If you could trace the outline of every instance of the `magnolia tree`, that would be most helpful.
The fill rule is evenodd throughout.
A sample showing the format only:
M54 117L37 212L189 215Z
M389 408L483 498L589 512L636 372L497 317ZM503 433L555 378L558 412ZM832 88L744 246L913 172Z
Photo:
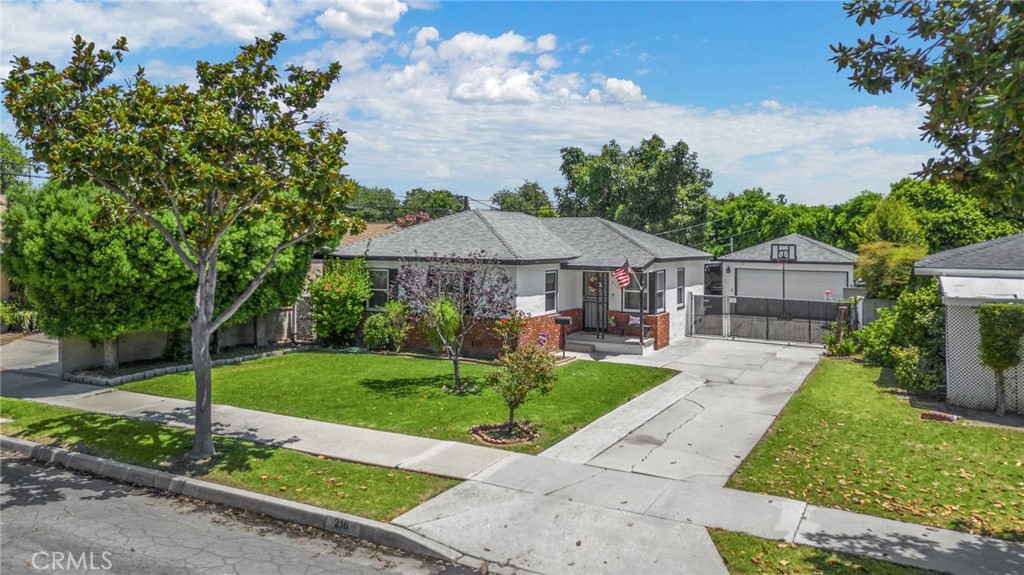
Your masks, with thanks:
M442 351L453 363L455 384L451 391L462 394L470 390L463 386L460 374L460 360L466 336L478 325L506 315L515 308L516 289L514 279L502 268L497 260L487 258L485 252L476 252L465 256L435 256L414 262L403 262L397 275L395 296L408 304L410 313L420 317L424 325Z
M210 337L215 330L229 320L260 286L284 250L297 245L327 243L338 232L359 226L342 212L354 193L354 186L343 177L345 133L315 115L316 107L341 72L337 62L322 71L287 65L282 75L273 61L284 35L274 33L269 40L260 39L242 48L234 59L222 64L196 63L196 88L184 84L161 86L148 81L142 68L122 83L111 82L128 46L123 37L108 52L76 36L70 63L64 68L18 56L4 83L4 104L35 161L45 163L51 174L71 184L92 182L105 189L106 208L125 225L140 221L154 228L194 277L195 289L190 323L192 355L196 383L195 442L191 455L199 459L215 454L212 438ZM222 240L235 223L269 216L277 218L282 227L268 256L261 259L241 293L225 306L215 306ZM173 214L170 223L156 216L165 211Z

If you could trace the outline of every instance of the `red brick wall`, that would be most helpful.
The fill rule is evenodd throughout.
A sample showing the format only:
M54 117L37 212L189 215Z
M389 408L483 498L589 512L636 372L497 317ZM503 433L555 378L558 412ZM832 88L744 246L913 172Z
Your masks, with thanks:
M650 327L650 335L654 340L654 349L660 349L669 345L669 312L664 312L654 315L644 314L644 324ZM640 336L640 330L638 326L629 326L629 317L638 315L637 313L609 310L608 316L616 318L616 327L608 327L608 333Z
M582 315L584 311L580 308L565 310L556 315L550 315L536 316L528 318L519 338L520 344L528 342L539 343L540 334L547 334L546 342L546 348L552 351L560 350L562 344L561 340L562 326L555 323L555 318L559 316L566 316L572 318L572 324L565 327L565 334L569 334L582 329Z
M469 357L495 358L500 350L501 342L494 330L494 320L483 320L472 328L465 338L463 355ZM547 333L547 348L553 352L561 349L561 326L554 322L555 315L542 315L528 318L520 335L520 342L538 342L540 334ZM413 327L408 334L404 349L413 352L432 352L426 329L422 323L414 321ZM570 309L557 314L572 317L572 324L566 327L566 335L582 329L582 308Z

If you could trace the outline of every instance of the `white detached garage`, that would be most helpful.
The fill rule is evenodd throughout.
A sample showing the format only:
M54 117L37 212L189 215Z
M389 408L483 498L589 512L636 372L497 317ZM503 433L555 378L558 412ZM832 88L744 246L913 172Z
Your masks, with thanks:
M778 299L819 301L842 298L843 288L852 286L854 265L857 259L855 254L798 234L791 234L720 257L723 275L723 294L731 296Z

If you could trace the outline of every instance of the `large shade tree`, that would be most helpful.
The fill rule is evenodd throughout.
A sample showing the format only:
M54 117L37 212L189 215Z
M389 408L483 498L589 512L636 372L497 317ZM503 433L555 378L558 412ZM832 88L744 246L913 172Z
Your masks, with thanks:
M334 62L325 71L288 66L282 74L273 61L284 35L276 34L243 47L235 58L223 64L196 63L197 87L152 84L141 68L123 84L109 81L128 48L123 37L109 50L97 50L94 44L75 37L71 62L63 68L19 56L4 83L6 108L36 160L46 164L51 173L70 183L94 182L106 190L107 208L142 221L156 229L196 279L190 323L196 386L195 439L192 457L206 457L215 453L212 437L210 335L241 308L272 269L282 251L313 239L323 240L355 224L343 211L355 191L341 173L346 142L343 131L331 126L314 110L339 75L341 66ZM282 235L241 293L229 304L217 310L218 264L225 235L240 219L258 218L273 214L281 221ZM168 224L156 216L165 210L173 215Z
M561 216L598 216L651 233L667 233L705 221L712 182L710 171L699 166L696 153L691 151L685 142L680 141L670 146L659 136L653 135L636 146L624 151L614 140L603 146L599 154L587 154L579 147L568 147L561 150L561 171L567 182L565 188L555 188L558 211Z
M871 34L850 45L841 43L832 47L839 70L849 70L851 86L875 95L890 92L896 87L914 90L925 111L925 120L920 128L925 138L936 144L940 154L926 163L921 173L948 181L962 191L977 195L987 205L1012 213L1024 212L1024 85L1020 60L1024 57L1024 2L1005 0L962 1L894 0L857 0L844 4L847 13L859 26L869 25L886 31L884 36Z

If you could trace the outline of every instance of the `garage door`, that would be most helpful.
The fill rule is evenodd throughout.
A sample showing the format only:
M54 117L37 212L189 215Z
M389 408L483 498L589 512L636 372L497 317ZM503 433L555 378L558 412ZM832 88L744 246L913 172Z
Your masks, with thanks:
M820 271L786 270L783 278L783 270L745 269L736 269L736 296L747 297L820 301L825 300L825 290L831 291L837 299L841 297L843 288L847 286L847 273L838 271Z

